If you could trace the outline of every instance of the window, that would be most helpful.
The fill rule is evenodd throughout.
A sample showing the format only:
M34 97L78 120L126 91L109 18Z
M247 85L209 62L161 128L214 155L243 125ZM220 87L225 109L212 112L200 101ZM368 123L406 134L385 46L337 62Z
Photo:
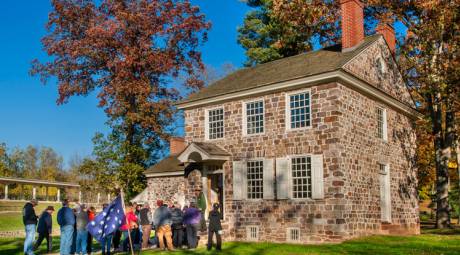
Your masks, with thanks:
M207 121L208 123L208 132L207 132L209 140L223 138L224 132L224 119L223 108L219 108L217 109L213 109L208 111Z
M259 227L257 226L247 226L246 230L247 238L248 241L258 241L259 237Z
M303 128L311 126L310 102L310 92L303 92L296 94L288 95L288 100L289 108L287 112L288 122L287 120L288 129L294 129Z
M300 240L300 229L298 228L287 228L287 242L299 242Z
M292 183L292 198L312 198L311 165L311 157L296 157L291 159Z
M264 105L263 101L258 101L254 102L246 103L245 111L246 115L246 133L247 135L263 133L264 131Z
M247 164L247 198L250 199L262 199L263 197L263 161L248 161Z
M387 139L387 128L386 111L385 109L378 107L376 108L377 114L377 137L386 141Z

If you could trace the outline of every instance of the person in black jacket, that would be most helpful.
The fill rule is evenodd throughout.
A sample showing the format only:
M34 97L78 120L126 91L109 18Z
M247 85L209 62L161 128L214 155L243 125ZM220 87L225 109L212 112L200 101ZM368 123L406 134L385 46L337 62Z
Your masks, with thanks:
M216 246L216 250L220 251L221 249L222 237L221 238L222 233L221 218L221 214L219 211L219 204L215 203L212 210L210 211L208 219L209 220L208 233L208 240L207 249L211 251L212 245L213 236L215 233L216 237L217 244Z
M173 238L173 246L176 248L181 248L183 243L183 234L184 230L183 223L183 212L180 207L179 203L175 202L172 208L170 208L171 212L172 220L172 225L171 225L173 233L172 232Z
M24 254L31 255L33 255L33 242L35 238L36 227L37 223L37 218L38 218L35 212L34 207L38 204L36 200L34 199L29 202L26 203L23 208L23 222L25 226L26 237L24 243Z
M46 210L42 213L39 219L38 224L37 231L39 235L37 240L34 246L34 250L37 250L38 248L41 244L44 238L47 242L47 253L51 252L52 248L52 241L51 237L52 229L52 215L54 211L54 207L52 206L48 206Z

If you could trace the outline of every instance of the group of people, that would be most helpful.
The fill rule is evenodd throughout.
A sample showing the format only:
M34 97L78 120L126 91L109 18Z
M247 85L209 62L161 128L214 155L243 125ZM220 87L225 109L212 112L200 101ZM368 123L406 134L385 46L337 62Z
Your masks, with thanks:
M203 211L196 207L196 203L192 202L183 208L177 203L169 205L160 200L156 202L157 208L152 211L148 203L143 205L129 204L128 210L126 214L127 224L120 229L124 238L122 250L127 251L131 244L135 249L137 244L142 249L157 247L162 250L166 249L171 250L186 247L189 249L196 249L199 240L198 233L206 227ZM212 209L209 214L208 239L208 250L212 249L213 240L213 236L216 235L216 249L221 250L222 237L221 214L219 208L219 204L214 204ZM112 238L114 245L116 250L117 235L115 234ZM103 248L103 254L107 254L108 247ZM154 230L154 236L151 237L152 230ZM129 230L130 236L127 235Z
M103 237L101 243L102 255L111 255L111 250L118 251L127 251L131 249L145 249L157 247L162 250L166 249L171 250L186 247L190 249L196 249L199 240L198 233L206 230L206 223L204 219L204 212L193 202L183 208L177 203L169 205L158 199L156 209L152 211L148 203L141 205L129 203L125 211L125 224L111 234ZM87 208L85 204L76 204L75 208L70 208L68 199L62 202L62 208L58 211L57 220L60 227L60 254L92 254L92 237L85 226L96 217L96 211L94 207ZM23 221L25 226L26 234L24 245L24 254L33 255L45 238L47 242L47 251L51 253L52 247L52 215L54 211L53 206L49 206L41 214L39 218L36 214L34 208L37 204L37 200L32 200L23 207ZM221 215L219 204L214 204L208 216L209 223L207 228L208 232L208 240L207 249L211 250L214 234L216 237L216 249L221 251L222 237ZM38 233L38 239L34 242L36 233ZM109 205L103 204L104 209Z
M92 243L93 239L86 229L86 225L95 218L96 210L94 207L87 208L86 205L77 203L73 209L69 208L69 200L64 200L62 204L62 208L58 211L57 220L60 227L60 248L61 254L92 254ZM23 209L23 221L25 226L26 236L24 244L24 254L32 255L42 243L45 238L47 242L47 252L52 252L52 216L55 210L53 206L49 206L42 212L40 216L37 216L34 207L38 204L36 200L32 200L26 203ZM38 239L34 242L36 233L38 233Z

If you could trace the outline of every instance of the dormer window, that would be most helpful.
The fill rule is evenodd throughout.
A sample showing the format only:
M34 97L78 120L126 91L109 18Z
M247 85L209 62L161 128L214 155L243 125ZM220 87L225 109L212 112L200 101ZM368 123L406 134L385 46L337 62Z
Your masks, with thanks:
M206 119L206 139L209 140L219 139L224 137L224 117L223 108L217 108L215 109L207 110Z

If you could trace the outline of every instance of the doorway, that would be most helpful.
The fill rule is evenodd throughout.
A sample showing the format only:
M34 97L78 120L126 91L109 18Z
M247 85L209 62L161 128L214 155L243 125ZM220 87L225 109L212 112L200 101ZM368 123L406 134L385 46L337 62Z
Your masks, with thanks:
M207 178L208 184L207 182L208 190L207 194L208 208L212 209L211 208L214 203L218 203L219 205L222 218L223 220L224 210L224 197L223 174L221 173L208 173Z

